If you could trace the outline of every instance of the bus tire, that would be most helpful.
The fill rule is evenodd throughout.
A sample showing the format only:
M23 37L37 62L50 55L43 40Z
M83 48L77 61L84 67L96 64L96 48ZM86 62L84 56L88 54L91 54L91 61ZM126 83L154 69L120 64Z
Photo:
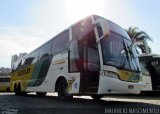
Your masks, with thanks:
M98 100L102 98L104 96L102 95L91 95L91 96L94 100Z
M18 84L17 93L17 95L21 95L21 86L22 85Z
M61 79L58 84L58 88L57 89L59 100L64 101L68 101L72 100L73 96L74 95L69 94L67 89L68 85L66 80L65 79Z
M21 89L21 85L19 83L18 86L15 87L15 95L19 96L22 95L27 95L27 93L26 92L22 92Z
M17 84L16 85L15 83L14 88L15 95L18 95L18 91Z
M44 96L48 93L46 92L36 92L36 95L40 96Z

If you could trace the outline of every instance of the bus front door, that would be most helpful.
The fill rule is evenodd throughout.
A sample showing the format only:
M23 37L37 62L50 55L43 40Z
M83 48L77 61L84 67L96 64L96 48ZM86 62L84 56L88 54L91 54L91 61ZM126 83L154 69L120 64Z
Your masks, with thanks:
M85 67L86 67L85 70L86 74L85 72L86 82L86 92L92 93L96 93L98 92L99 80L99 76L100 66L98 49L97 48L89 47L87 49L87 59L86 57L87 61Z
M92 33L93 34L85 38L85 41L83 38L83 41L79 41L79 57L81 62L79 62L81 65L80 76L81 74L80 79L80 90L83 94L87 93L85 94L93 94L98 92L99 80L100 64L99 53L97 44L95 39L94 38L94 34ZM93 37L90 37L91 36Z

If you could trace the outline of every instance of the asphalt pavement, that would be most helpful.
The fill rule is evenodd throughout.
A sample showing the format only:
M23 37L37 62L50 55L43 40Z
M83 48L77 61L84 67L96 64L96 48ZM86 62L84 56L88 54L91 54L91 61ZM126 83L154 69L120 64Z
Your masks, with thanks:
M160 112L160 97L156 97L128 96L107 96L97 101L88 96L86 97L78 97L80 96L74 97L73 101L65 102L59 101L57 96L54 94L47 94L47 96L41 97L38 96L34 94L30 94L26 96L15 96L14 93L0 93L0 113L3 114L115 114L119 113L123 114L124 113L128 114L129 113L133 114L138 113L136 114L144 113L159 114Z

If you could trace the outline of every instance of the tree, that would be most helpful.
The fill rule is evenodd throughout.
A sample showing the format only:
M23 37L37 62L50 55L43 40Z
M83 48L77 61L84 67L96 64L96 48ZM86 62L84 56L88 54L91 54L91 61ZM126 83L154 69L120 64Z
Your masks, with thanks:
M142 53L151 53L151 49L148 45L146 41L147 40L154 41L152 39L146 32L142 31L139 30L138 27L129 27L128 30L126 30L131 39L136 45L137 47L141 49Z

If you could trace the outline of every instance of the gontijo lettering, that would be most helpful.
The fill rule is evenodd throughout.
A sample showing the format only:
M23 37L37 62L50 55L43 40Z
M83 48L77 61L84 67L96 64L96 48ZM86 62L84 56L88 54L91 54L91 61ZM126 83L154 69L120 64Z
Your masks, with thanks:
M31 73L30 72L30 68L28 68L23 70L19 72L18 71L18 76L22 76L23 75Z

